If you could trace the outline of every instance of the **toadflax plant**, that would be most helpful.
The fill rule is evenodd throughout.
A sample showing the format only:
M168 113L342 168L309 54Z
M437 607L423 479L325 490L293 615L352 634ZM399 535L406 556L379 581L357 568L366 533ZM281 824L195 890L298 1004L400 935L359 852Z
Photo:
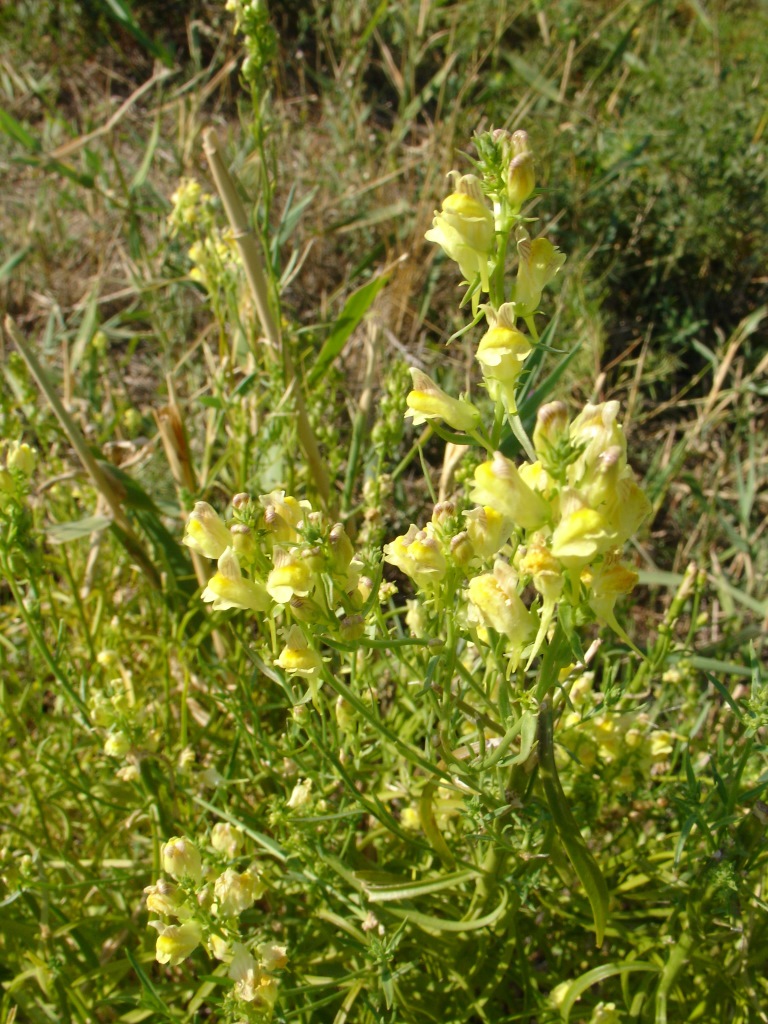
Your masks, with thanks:
M533 230L533 221L522 212L536 185L527 133L498 131L479 136L474 174L451 173L452 187L427 234L462 271L473 326L485 322L475 352L482 401L450 395L420 369L412 369L406 416L465 449L475 465L468 484L378 551L325 509L277 488L261 495L236 494L227 521L207 502L198 501L187 520L184 544L217 564L200 595L214 612L245 611L251 624L240 639L266 686L279 686L286 709L286 752L313 750L317 794L310 778L296 787L284 807L331 816L322 840L300 841L281 810L271 821L275 836L299 858L306 878L315 878L317 858L329 857L345 888L344 905L371 971L378 971L385 1006L409 1007L407 1019L421 1019L416 1008L431 988L411 975L383 981L381 959L410 956L437 979L447 946L461 963L463 943L489 929L491 947L479 946L462 984L482 1006L516 956L519 920L549 858L567 876L565 853L590 909L581 918L602 945L608 916L609 889L560 779L569 759L556 756L554 733L565 721L571 737L580 730L575 706L590 707L587 666L598 646L583 643L597 622L631 645L614 612L617 599L630 593L639 579L623 550L651 510L629 464L618 402L590 404L575 412L557 400L540 405L529 437L520 410L530 400L531 370L549 350L536 329L541 295L565 263L565 255ZM229 964L253 956L255 937L216 928L215 917L195 908L191 882L178 909L156 886L151 892L153 910L176 920L158 919L158 960L175 963L199 944ZM278 986L257 956L253 969L269 978L265 988L236 981L233 999L253 1003L254 1020L272 1014ZM350 805L366 813L370 834L342 840L331 827ZM355 956L330 943L327 958L352 970ZM300 971L301 949L288 937L292 966ZM632 741L651 746L649 722Z

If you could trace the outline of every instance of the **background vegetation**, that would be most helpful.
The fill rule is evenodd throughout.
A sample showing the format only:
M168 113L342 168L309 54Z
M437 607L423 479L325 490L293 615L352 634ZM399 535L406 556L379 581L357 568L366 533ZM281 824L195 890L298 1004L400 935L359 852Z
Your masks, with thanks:
M766 697L762 638L768 613L766 524L766 396L768 17L754 3L642 0L615 3L340 0L276 3L245 37L233 34L233 15L214 3L30 2L6 3L0 13L0 156L6 200L0 212L0 302L31 346L67 416L58 418L8 333L3 339L2 438L29 442L40 454L35 474L3 477L0 619L2 786L0 1021L239 1020L226 975L200 950L178 967L157 965L143 890L158 878L162 842L186 834L205 847L214 820L240 825L269 890L240 920L243 932L289 945L274 1019L302 1021L555 1021L568 1014L580 1021L766 1021L765 762ZM398 749L333 717L306 723L267 667L248 658L253 631L244 619L201 612L193 566L178 542L192 502L203 497L223 512L236 492L265 493L280 485L316 500L318 486L303 457L286 381L259 358L260 331L226 247L226 223L202 153L202 130L213 124L260 238L338 514L371 549L420 519L431 501L403 416L408 364L426 367L458 393L471 375L472 332L444 347L460 326L456 271L423 239L453 166L467 172L474 131L526 127L537 155L538 191L531 208L569 259L546 303L560 349L579 348L559 386L571 404L620 399L632 458L655 510L633 553L643 583L622 613L631 637L650 657L640 664L612 639L602 645L583 721L629 710L670 737L669 748L627 780L628 744L590 758L562 733L567 798L613 893L606 941L596 950L588 903L565 859L552 851L543 802L492 817L480 802L438 807L463 852L491 833L515 852L504 883L515 911L471 932L434 924L477 909L465 880L381 895L376 885L414 885L442 867L422 833L405 827L411 794ZM394 731L428 713L379 665L375 701ZM181 179L193 178L209 196L190 223L168 221ZM313 778L314 802L296 812L287 803L300 779ZM85 471L74 440L81 435L99 468L101 487ZM422 460L439 480L445 446L429 441ZM387 282L362 316L376 274Z

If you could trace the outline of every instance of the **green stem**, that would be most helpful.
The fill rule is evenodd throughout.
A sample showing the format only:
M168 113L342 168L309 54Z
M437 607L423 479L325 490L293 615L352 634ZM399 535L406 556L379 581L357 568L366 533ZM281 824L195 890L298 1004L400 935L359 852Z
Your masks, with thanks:
M282 359L286 388L292 387L297 419L297 432L322 504L328 507L330 495L330 484L304 404L301 383L297 378L287 346L283 345L278 323L274 316L270 302L268 282L261 253L244 208L219 149L215 130L208 128L204 134L203 145L216 186L220 195L242 259L246 276L256 309L273 358Z
M35 646L54 677L80 712L86 725L90 726L87 706L61 671L41 632L32 618L26 606L20 589L5 558L3 558L0 567L15 600L20 614L27 628L29 634Z
M655 1016L655 1024L667 1024L667 1002L669 992L679 972L687 960L689 953L694 941L693 931L689 926L682 934L679 940L670 953L662 973L656 995Z

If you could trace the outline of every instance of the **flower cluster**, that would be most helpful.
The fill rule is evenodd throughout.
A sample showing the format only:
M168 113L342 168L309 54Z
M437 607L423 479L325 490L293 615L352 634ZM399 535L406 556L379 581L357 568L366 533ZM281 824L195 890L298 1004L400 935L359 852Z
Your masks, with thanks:
M499 452L476 467L470 497L477 504L460 515L445 515L446 506L438 506L430 522L421 530L414 525L384 548L385 559L405 572L427 596L435 596L446 583L455 590L457 580L466 579L464 597L468 610L468 622L476 626L479 639L488 641L488 629L504 637L513 666L525 655L531 660L541 646L560 602L576 607L588 605L596 617L623 635L612 610L619 595L632 591L638 575L621 560L621 549L649 512L649 504L627 463L626 442L618 417L618 402L589 405L569 423L566 407L558 402L541 407L533 440L537 460L518 465ZM531 586L536 598L527 608L522 596Z
M250 861L242 871L246 840L241 830L228 822L214 824L209 840L210 856L204 860L197 845L185 837L172 837L161 849L163 876L145 889L147 909L158 916L148 924L158 932L155 957L159 963L177 967L201 945L215 959L228 965L228 976L233 982L233 995L241 1013L262 1021L269 1018L277 998L278 980L274 973L287 964L286 947L268 941L247 944L242 941L238 919L267 891L257 864Z
M228 526L208 503L198 501L187 522L184 543L204 557L217 560L217 569L202 593L202 599L215 610L244 609L259 613L265 618L281 616L284 626L284 645L275 662L288 673L315 681L321 673L322 659L316 645L324 635L346 642L361 637L365 627L364 611L373 598L373 585L342 524L330 522L322 513L313 511L309 502L297 500L281 491L273 491L254 500L247 494L237 494L233 500L234 521Z
M413 422L440 421L485 448L488 457L476 467L469 497L476 505L459 514L440 505L423 529L415 525L384 547L385 560L399 567L438 608L450 605L457 590L462 594L468 625L478 640L494 644L493 634L502 637L512 669L526 656L529 665L544 642L560 604L587 611L625 637L612 611L618 596L632 591L638 575L620 559L622 549L651 508L629 468L617 401L587 406L571 421L565 404L557 401L540 407L532 441L526 436L518 414L518 397L526 361L539 343L534 319L543 293L566 259L547 238L531 238L520 210L535 187L533 160L526 133L501 131L478 138L480 177L452 172L454 187L425 237L438 243L464 274L477 318L483 313L488 326L475 351L485 387L495 406L494 425L484 434L478 409L465 398L453 399L419 370L412 370L413 388L406 399ZM518 465L498 450L505 418L528 459ZM505 258L510 239L514 238L518 267L510 298L504 295ZM490 301L481 306L477 298L487 291Z
M561 768L568 766L573 758L586 770L595 771L599 766L601 778L623 792L635 791L639 781L648 779L666 768L679 737L667 730L654 727L647 714L615 707L608 707L602 694L595 692L593 674L588 672L580 675L569 684L569 708L563 715L560 732L562 747L557 751Z

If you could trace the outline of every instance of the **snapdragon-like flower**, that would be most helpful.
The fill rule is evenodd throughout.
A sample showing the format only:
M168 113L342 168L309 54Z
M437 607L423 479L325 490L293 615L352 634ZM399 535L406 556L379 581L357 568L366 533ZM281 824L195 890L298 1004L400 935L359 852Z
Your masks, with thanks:
M517 576L507 563L497 559L492 574L488 573L477 576L469 581L468 594L475 620L505 636L511 641L511 652L515 666L535 627L535 620L517 593Z
M264 584L259 581L245 578L242 574L237 554L233 547L228 547L218 559L218 571L209 581L200 598L205 602L211 603L214 610L227 610L233 608L246 609L258 612L267 612L271 606L271 601Z
M406 400L409 409L404 416L413 418L414 426L433 419L442 420L452 429L462 432L468 432L476 429L480 422L480 411L465 399L454 399L433 382L429 376L416 368L410 367L413 385L413 390L408 393Z
M229 531L212 506L206 502L200 501L195 504L194 508L187 521L183 543L204 557L214 559L218 559L233 542Z
M503 456L500 452L496 452L492 461L484 462L477 467L474 474L475 484L470 495L471 499L479 504L490 507L516 525L525 529L538 529L549 519L549 507L544 498L529 486L523 479L515 464Z
M489 324L489 328L480 341L475 355L481 366L489 393L494 400L502 400L508 412L516 413L515 388L525 361L532 351L530 340L515 327L515 303L504 303L497 312L490 306L486 308L486 316Z
M38 458L37 451L28 444L14 440L9 443L8 451L6 457L6 466L8 471L17 472L27 478L31 477L36 467Z
M308 642L298 625L293 625L288 632L286 639L286 643L277 660L277 664L288 673L310 679L318 678L322 669L322 660L319 654L309 646Z
M156 942L156 959L158 963L176 966L184 961L192 953L202 940L202 929L198 923L190 920L178 925L165 925L158 921L149 922L150 926L156 928L159 933Z
M539 238L532 241L526 230L520 227L517 233L517 245L519 261L515 292L515 308L518 315L529 316L536 312L545 286L552 281L566 261L566 256L545 238Z
M300 501L281 490L274 490L268 494L259 496L259 502L264 508L264 526L277 543L292 543L299 540L298 527L311 510L311 504L305 500Z
M248 871L239 873L228 867L217 879L214 885L214 894L216 901L215 909L218 917L230 917L237 916L252 906L256 899L260 898L266 888L264 884L254 872Z
M476 556L481 559L488 559L499 552L510 536L513 523L490 506L480 506L464 513L467 523L467 533Z
M562 516L552 535L550 546L551 554L567 569L580 569L616 545L616 534L609 521L604 515L584 504L580 495L574 491L566 491L562 497Z
M588 587L589 593L588 602L598 619L611 627L622 638L626 637L625 631L620 626L615 618L614 607L618 597L631 593L639 579L637 572L629 566L621 562L618 553L607 556L600 566L585 569L581 575L582 582Z
M313 575L311 567L305 559L298 558L292 550L276 547L273 553L273 567L268 576L265 589L278 604L288 604L294 596L305 597L309 594L313 586Z
M274 1007L277 997L277 982L269 973L258 966L254 958L242 943L236 942L232 946L233 955L229 970L229 977L235 982L234 991L236 998L245 1002L260 1004L268 1008Z
M389 544L384 546L384 560L395 565L414 580L420 587L429 589L439 582L446 574L447 564L441 545L435 536L433 525L430 521L422 531L412 524L406 534L396 538Z
M482 291L489 292L489 264L495 241L495 235L493 214L486 203L477 177L473 175L458 176L457 172L451 172L457 180L454 191L443 201L441 212L435 214L432 228L426 232L426 239L438 243L450 258L457 262L466 281L471 285L479 276Z

